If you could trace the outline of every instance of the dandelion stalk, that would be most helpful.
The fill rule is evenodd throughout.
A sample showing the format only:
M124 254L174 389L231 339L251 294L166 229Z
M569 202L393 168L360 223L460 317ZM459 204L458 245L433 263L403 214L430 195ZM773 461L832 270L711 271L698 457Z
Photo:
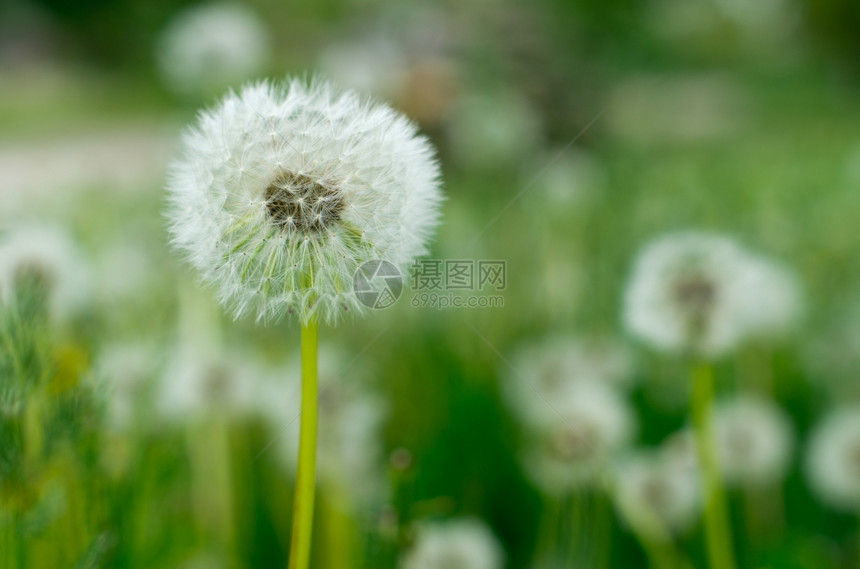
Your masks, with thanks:
M693 378L692 410L700 469L704 509L704 518L709 564L712 569L734 569L734 557L724 492L719 474L716 453L714 448L711 417L714 388L713 381L713 371L710 365L702 362L694 364L692 372Z
M303 324L301 330L301 373L302 381L299 455L294 502L292 534L288 569L308 569L311 550L314 503L318 414L318 378L317 373L318 325L315 319L311 319L307 324Z

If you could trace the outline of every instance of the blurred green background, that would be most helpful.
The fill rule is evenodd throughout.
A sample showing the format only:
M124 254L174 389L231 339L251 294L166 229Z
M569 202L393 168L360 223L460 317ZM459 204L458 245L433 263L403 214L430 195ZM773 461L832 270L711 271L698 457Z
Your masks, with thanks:
M654 447L687 422L684 361L644 349L624 337L620 302L635 254L648 240L675 229L702 229L725 233L793 268L805 292L806 316L798 333L779 345L746 347L715 366L722 390L757 381L761 361L774 379L769 393L791 416L798 444L781 493L781 513L754 532L743 492L728 493L740 567L856 567L860 549L857 515L832 510L812 494L802 464L809 429L832 405L857 398L860 324L860 8L854 0L739 0L380 2L248 2L256 50L219 77L219 48L182 62L169 29L192 3L173 1L5 1L0 11L0 229L25 223L59 225L72 234L89 277L90 300L70 315L59 316L23 293L2 307L0 473L1 567L284 567L288 550L293 476L275 449L293 424L295 404L273 413L221 411L224 400L172 422L154 412L178 346L194 345L198 359L215 358L224 347L241 354L238 365L294 384L298 368L298 329L293 322L258 327L252 320L231 321L168 246L163 212L165 172L182 128L227 90L253 78L316 74L387 100L414 119L438 147L447 199L430 258L499 259L508 263L503 307L441 310L413 307L411 289L394 307L321 331L322 343L338 355L329 373L360 382L384 400L387 412L379 430L376 481L382 490L352 489L349 471L339 483L321 483L313 567L396 567L420 520L477 517L493 529L510 569L539 567L535 553L546 546L569 559L563 567L637 567L646 565L646 552L600 490L584 489L556 503L533 485L520 460L524 433L504 402L499 385L520 347L559 334L618 339L633 351L635 384L624 396L635 409L638 446ZM134 384L131 419L111 427L113 384ZM701 528L695 525L674 543L695 567L706 567ZM113 369L103 361L115 345L132 347ZM231 30L192 33L227 38ZM548 531L547 511L561 511Z

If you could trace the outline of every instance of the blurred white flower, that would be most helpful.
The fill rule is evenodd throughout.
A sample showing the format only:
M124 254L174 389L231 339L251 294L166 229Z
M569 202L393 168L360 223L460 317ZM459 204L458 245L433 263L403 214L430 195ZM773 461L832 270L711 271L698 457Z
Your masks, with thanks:
M218 286L220 301L232 308L235 316L254 314L259 319L275 319L294 311L303 323L315 317L333 324L345 310L360 312L363 308L353 291L353 277L361 263L382 258L404 269L417 256L425 252L428 239L437 224L440 200L439 170L431 144L409 120L384 105L372 103L352 92L338 93L326 83L293 81L281 86L261 83L245 87L239 94L229 94L216 109L202 114L198 125L183 136L183 157L174 163L169 184L171 230L174 244L208 281Z
M204 92L224 88L233 83L248 79L262 70L269 59L270 46L269 33L261 19L247 5L215 2L193 6L178 14L164 29L157 46L156 58L159 69L166 84L175 91L183 93Z
M791 458L792 444L792 430L788 415L774 403L766 399L750 395L742 395L731 399L720 401L715 408L713 425L719 466L727 483L753 486L771 484L784 477Z
M323 346L319 360L319 415L317 469L321 482L348 492L351 499L371 504L382 499L387 487L384 471L384 455L382 431L388 411L385 399L365 385L363 380L364 372L348 365L341 352ZM299 449L300 379L296 368L295 375L287 378L273 377L260 392L261 398L260 404L264 408L278 442L278 448L288 470L293 473L296 469ZM342 373L349 367L349 375L346 379Z
M134 427L139 421L150 416L150 391L158 377L158 372L162 362L161 354L154 346L142 343L129 343L111 343L102 349L95 366L95 375L105 395L107 425L110 429L122 430Z
M58 226L33 224L13 226L0 233L0 300L10 303L16 295L22 292L19 287L44 286L48 308L53 316L62 318L74 313L89 302L91 295L90 289L91 283L90 267L78 245L64 229Z
M688 232L664 236L646 246L637 259L624 299L624 320L629 331L654 347L669 351L692 351L701 356L716 357L734 349L739 343L755 335L774 334L791 324L799 310L799 296L791 279L774 265L751 254L730 238L715 234Z
M748 290L746 311L744 311L746 332L753 338L775 340L794 330L801 318L804 306L801 288L796 278L788 269L769 259L759 257L752 263L744 274L746 280L743 284Z
M671 456L659 451L640 451L619 461L614 471L616 504L621 515L639 531L646 533L650 539L664 540L690 529L697 520L701 507L698 476L695 469L686 467L673 460Z
M592 380L612 386L628 386L633 377L633 355L625 345L608 337L581 337L566 335L558 335L521 347L512 359L513 372L506 368L502 373L502 392L510 408L522 422L532 425L542 422L548 410L548 404L567 396L570 385L581 380Z
M421 524L418 528L415 542L401 560L400 569L502 569L504 565L504 550L490 529L481 521L469 518L447 521Z
M634 429L634 418L625 401L609 386L593 379L581 379L566 384L555 397L544 401L544 411L541 417L533 417L534 423L530 430L526 449L522 456L526 472L540 489L551 495L562 496L581 486L592 484L605 473L605 469L616 455L631 439Z
M810 485L820 498L831 506L840 510L860 512L860 408L852 406L831 411L812 432L806 459L806 467Z
M258 388L266 378L267 370L250 354L228 350L215 354L204 350L180 349L170 358L158 385L155 400L155 411L166 421L179 423L201 417L214 416L232 418L250 416L259 413L256 396Z
M329 44L321 54L320 68L324 75L344 87L388 99L396 96L405 72L405 58L401 47L393 40L382 33L376 33L351 40Z

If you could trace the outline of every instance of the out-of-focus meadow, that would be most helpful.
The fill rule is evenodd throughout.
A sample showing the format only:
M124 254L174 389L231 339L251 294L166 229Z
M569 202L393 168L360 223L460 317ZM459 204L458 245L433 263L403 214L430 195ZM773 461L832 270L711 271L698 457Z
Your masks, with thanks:
M387 2L380 1L220 4L182 2L15 0L0 7L0 568L285 568L289 549L299 407L299 331L294 321L259 326L252 318L233 321L168 245L163 187L180 132L201 109L250 79L317 75L389 102L417 122L438 148L447 199L429 257L444 268L439 288L406 274L403 295L394 306L321 330L320 458L312 567L322 569L682 568L714 566L697 461L691 456L690 357L647 334L665 331L666 322L630 324L631 282L640 250L665 235L724 235L780 269L784 287L763 280L746 310L789 311L767 334L746 335L699 358L716 379L715 435L736 566L746 568L857 567L860 560L860 109L860 13L853 0L735 0ZM467 261L476 278L472 287L445 286L446 261ZM481 283L480 261L504 261L504 281Z

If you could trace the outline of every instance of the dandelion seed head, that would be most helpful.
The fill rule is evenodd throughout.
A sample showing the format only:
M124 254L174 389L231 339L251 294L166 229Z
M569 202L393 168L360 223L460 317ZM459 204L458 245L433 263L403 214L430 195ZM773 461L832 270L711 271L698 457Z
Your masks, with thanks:
M261 71L269 58L270 42L268 30L255 12L243 5L224 2L212 2L191 7L178 14L164 29L157 45L156 60L162 78L171 89L184 94L220 89L234 82L244 80Z
M628 456L618 462L614 471L617 506L622 516L630 521L635 517L638 521L639 530L647 533L652 539L664 540L693 527L701 508L697 474L695 470L682 467L661 451L639 451Z
M305 323L314 317L333 324L345 313L362 313L363 307L351 289L354 273L365 260L384 259L404 269L418 256L426 252L427 241L438 223L439 171L432 146L406 118L386 106L362 99L355 92L338 92L325 82L293 80L281 85L259 82L227 96L216 108L202 113L197 125L183 136L183 157L174 162L168 188L170 196L169 216L173 243L218 291L221 302L232 309L234 316L253 315L259 320L274 320L293 312Z
M497 539L485 523L476 519L464 518L449 521L419 524L415 542L403 557L400 564L400 569L501 569L504 564L504 551Z
M842 408L830 412L813 431L810 440L806 460L806 468L811 486L823 501L838 510L860 512L860 410L855 406Z
M520 347L512 358L512 370L506 366L502 371L502 392L510 409L526 424L540 423L546 414L547 404L565 396L568 385L580 380L593 380L613 386L625 387L629 385L633 376L633 357L626 345L607 337L583 337L560 334Z
M728 483L752 486L766 485L778 481L786 472L791 457L792 443L792 429L787 415L774 402L750 394L719 402L714 412L714 433L721 472Z
M580 379L569 383L553 399L543 401L544 411L541 419L529 425L527 434L529 442L522 457L526 471L538 487L549 494L563 496L576 488L593 483L604 471L614 456L630 442L634 429L633 415L619 394L610 385L591 379Z
M63 318L82 308L91 300L91 281L90 266L78 245L64 229L58 226L34 224L12 226L0 234L0 299L9 303L25 288L39 287L47 296L48 308L53 316Z
M762 259L749 253L732 239L716 234L689 232L664 236L646 246L637 259L624 299L624 319L627 329L633 334L656 348L668 351L688 351L704 357L718 357L733 349L740 343L756 333L780 327L787 319L781 314L788 303L781 300L769 301L767 296L777 288L773 274Z

